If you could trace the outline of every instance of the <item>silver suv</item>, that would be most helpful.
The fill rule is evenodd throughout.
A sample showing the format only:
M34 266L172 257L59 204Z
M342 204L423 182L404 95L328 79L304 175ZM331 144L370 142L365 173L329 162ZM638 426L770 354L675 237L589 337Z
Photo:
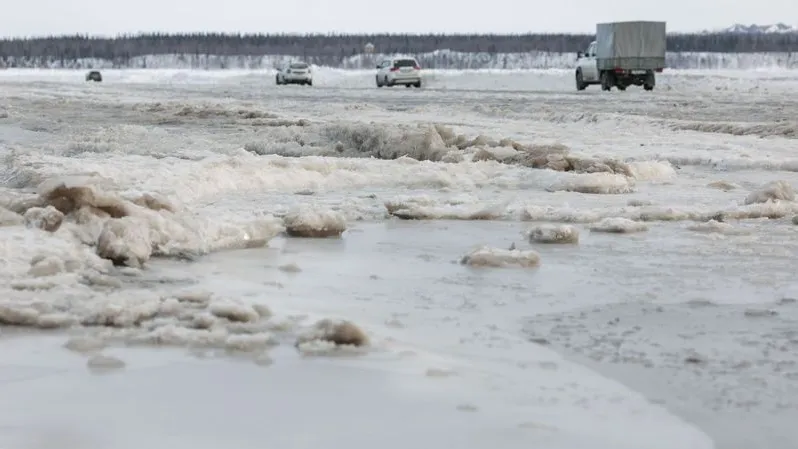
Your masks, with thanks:
M302 62L292 62L277 68L276 81L276 85L293 84L298 84L312 86L313 82L311 70L310 66L306 63Z
M422 83L420 66L416 59L408 57L398 57L396 58L383 60L377 67L376 82L377 87L400 85L404 85L407 87L413 86L420 89Z

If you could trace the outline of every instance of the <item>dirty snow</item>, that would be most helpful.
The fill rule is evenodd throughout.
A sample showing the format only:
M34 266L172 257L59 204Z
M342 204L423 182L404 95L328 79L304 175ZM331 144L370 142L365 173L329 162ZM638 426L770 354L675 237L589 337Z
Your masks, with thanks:
M576 244L579 240L579 230L575 227L571 225L557 225L546 224L536 226L527 231L531 243L549 243Z

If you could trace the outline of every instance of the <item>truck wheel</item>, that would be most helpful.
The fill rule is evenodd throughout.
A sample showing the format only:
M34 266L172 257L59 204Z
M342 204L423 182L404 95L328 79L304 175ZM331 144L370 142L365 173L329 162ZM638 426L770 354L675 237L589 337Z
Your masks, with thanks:
M623 85L618 85L616 86L619 91L625 91L627 88L627 86Z
M651 91L653 90L656 83L655 75L653 71L648 71L644 82L644 89L647 91Z
M603 91L610 91L612 87L613 81L611 72L605 71L601 73L600 77L601 87Z
M588 85L584 82L583 77L581 70L577 70L576 73L575 77L576 83L576 89L579 91L585 90L587 86Z

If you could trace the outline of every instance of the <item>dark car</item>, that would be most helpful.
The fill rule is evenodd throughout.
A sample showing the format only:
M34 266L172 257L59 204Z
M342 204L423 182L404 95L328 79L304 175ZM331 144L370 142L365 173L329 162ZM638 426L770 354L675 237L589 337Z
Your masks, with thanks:
M102 76L100 72L98 71L90 71L86 76L86 81L102 82Z

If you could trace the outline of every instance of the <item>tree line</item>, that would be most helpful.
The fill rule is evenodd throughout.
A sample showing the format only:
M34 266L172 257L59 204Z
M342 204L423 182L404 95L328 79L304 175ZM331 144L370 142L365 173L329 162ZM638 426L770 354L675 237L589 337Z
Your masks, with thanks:
M82 35L0 39L0 57L5 61L28 59L73 60L89 58L122 62L138 56L174 54L235 56L274 55L289 55L320 61L337 61L362 53L367 44L373 44L375 52L383 54L403 53L415 54L447 49L457 52L499 54L536 52L569 53L584 50L594 38L594 35L580 34L311 34L307 35L198 33L174 34L151 33L135 35L123 35L111 38ZM757 34L753 33L695 33L668 35L667 47L669 52L698 52L721 53L798 52L798 33Z

